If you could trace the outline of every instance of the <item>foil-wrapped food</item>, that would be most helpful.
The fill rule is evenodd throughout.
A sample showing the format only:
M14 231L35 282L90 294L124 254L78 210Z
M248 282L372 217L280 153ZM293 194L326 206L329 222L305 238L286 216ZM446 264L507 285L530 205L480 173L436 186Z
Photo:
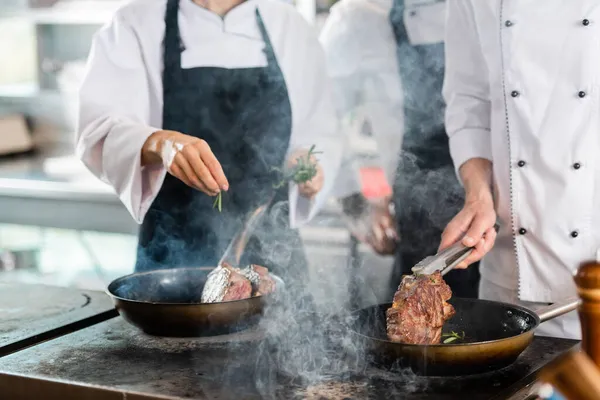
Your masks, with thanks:
M275 291L275 282L269 273L268 268L257 265L250 265L242 269L233 267L227 264L223 264L210 272L208 276L202 292L201 301L204 303L212 303L239 300L250 298L256 296L266 295Z

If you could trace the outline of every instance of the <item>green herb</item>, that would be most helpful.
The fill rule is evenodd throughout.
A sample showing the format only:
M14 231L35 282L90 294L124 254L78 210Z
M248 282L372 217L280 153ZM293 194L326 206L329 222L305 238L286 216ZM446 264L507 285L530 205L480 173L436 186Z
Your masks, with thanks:
M443 342L444 344L448 344L460 339L462 341L465 337L465 333L463 330L462 334L453 331L449 333L442 334L442 338L446 338Z
M219 192L216 197L213 204L213 208L217 208L220 213L222 210L222 192Z
M297 164L292 168L287 169L277 168L272 168L281 174L282 178L280 182L273 186L276 189L281 188L290 181L292 181L297 184L305 183L313 179L317 173L317 163L311 159L313 156L322 152L315 152L315 145L312 145L307 154L297 158ZM222 192L219 192L214 201L213 208L217 208L220 213L222 210Z
M321 154L321 152L315 152L315 145L313 145L305 156L301 156L296 159L297 163L294 167L287 169L275 168L273 169L282 175L282 179L278 184L274 185L275 189L281 188L290 181L291 181L297 184L305 183L313 179L317 173L317 163L311 158L316 154Z

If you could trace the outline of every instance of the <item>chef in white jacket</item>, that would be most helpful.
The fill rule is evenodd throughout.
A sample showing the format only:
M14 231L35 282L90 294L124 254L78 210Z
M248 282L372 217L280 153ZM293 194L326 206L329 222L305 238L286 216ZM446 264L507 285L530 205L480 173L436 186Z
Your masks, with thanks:
M341 0L333 6L320 37L325 49L328 69L333 82L335 101L340 119L362 125L362 115L369 122L372 134L377 144L377 155L388 182L393 189L393 195L375 204L371 218L371 233L366 236L373 249L381 254L395 254L394 268L385 297L392 298L403 276L412 273L411 268L425 257L436 253L443 228L461 208L464 201L464 192L455 174L444 127L444 100L442 94L444 74L444 42L446 11L446 1L398 0ZM477 265L467 270L452 271L444 277L457 297L477 298L479 275ZM337 184L344 184L345 192L338 188L336 195L345 195L352 191L360 191L360 185L351 179L338 180ZM389 201L395 205L396 217L391 217ZM355 126L348 122L345 126L347 135ZM352 175L353 170L344 168L342 176ZM395 230L399 231L400 243L396 239Z
M323 205L331 189L341 158L337 143L336 122L321 48L313 31L292 6L277 0L134 0L119 10L112 21L96 34L89 59L88 70L80 94L80 119L76 152L92 172L113 187L135 220L141 224L136 270L190 266L215 265L247 213L275 193L275 204L289 200L289 218L267 218L249 245L247 262L262 263L284 275L288 273L304 278L306 274L306 264L297 227L309 221ZM313 144L319 152L316 176L305 184L285 184L283 192L274 190L283 177L274 170L305 156ZM222 212L213 207L215 198L220 192Z
M453 243L466 233L463 242L468 245L477 244L477 250L464 266L488 253L482 263L480 294L482 298L534 305L558 301L577 294L572 275L581 262L595 258L600 245L600 213L596 207L600 202L600 89L600 3L595 0L492 0L450 0L447 20L445 97L447 101L446 123L454 162L465 188L467 200L463 209L445 229L443 247ZM541 325L539 334L575 338L581 335L577 316L574 312ZM497 239L492 228L497 217L501 225Z

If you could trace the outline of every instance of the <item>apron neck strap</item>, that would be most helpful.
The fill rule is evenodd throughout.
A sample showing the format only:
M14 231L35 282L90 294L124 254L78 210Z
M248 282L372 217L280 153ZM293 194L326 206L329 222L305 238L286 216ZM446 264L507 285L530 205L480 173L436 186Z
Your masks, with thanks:
M265 46L264 50L267 60L268 65L274 66L278 66L276 58L271 41L269 35L267 31L260 12L257 7L255 11L257 24L264 42L265 42Z
M181 67L181 54L184 49L180 34L178 17L179 11L179 0L168 0L165 15L165 23L164 50L163 55L164 59L163 84L165 87L169 83L173 83L169 81L175 79L176 73Z

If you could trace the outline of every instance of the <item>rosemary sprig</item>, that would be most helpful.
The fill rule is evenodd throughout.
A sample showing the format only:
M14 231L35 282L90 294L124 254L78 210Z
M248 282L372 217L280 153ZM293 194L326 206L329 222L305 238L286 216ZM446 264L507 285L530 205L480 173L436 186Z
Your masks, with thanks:
M213 208L217 208L220 213L222 210L222 192L219 192L216 197L213 204Z
M317 163L311 158L317 154L321 154L321 152L315 152L315 145L312 145L305 156L301 156L296 159L297 163L294 167L282 169L283 168L272 168L281 174L282 178L278 183L273 186L277 189L282 187L291 181L297 184L305 183L313 179L317 173Z
M445 336L446 338L443 342L444 344L448 344L460 339L462 341L465 337L465 333L463 330L462 334L457 333L457 332L452 331L449 333L442 334L443 339Z
M297 184L305 183L313 179L317 173L317 163L311 159L313 156L322 152L315 152L315 145L312 145L308 152L305 156L301 156L296 159L297 163L293 168L280 168L274 167L273 169L281 174L282 178L278 183L273 186L276 189L281 188L290 181L292 181ZM220 213L222 210L222 192L219 192L213 203L213 208L217 208Z

